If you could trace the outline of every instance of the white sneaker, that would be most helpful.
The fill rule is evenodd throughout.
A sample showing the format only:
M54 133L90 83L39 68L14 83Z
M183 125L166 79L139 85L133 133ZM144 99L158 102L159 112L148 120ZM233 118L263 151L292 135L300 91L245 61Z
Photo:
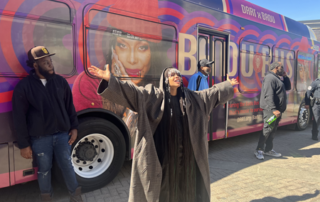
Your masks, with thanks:
M263 153L266 155L276 157L281 157L282 156L281 153L278 153L272 149L271 151Z
M262 160L264 159L264 154L263 156L264 152L260 150L255 150L254 155L255 155L257 159Z

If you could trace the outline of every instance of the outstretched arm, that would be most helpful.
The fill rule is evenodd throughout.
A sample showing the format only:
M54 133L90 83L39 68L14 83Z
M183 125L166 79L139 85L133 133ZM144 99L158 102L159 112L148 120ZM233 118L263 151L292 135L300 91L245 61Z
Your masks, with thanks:
M100 84L97 90L98 94L112 102L119 104L132 110L138 112L139 106L143 105L144 100L150 100L154 95L154 97L162 93L158 89L153 87L151 88L138 87L132 83L119 80L111 74L109 69L109 65L106 65L106 70L102 70L94 66L89 67L88 69L91 74L99 78L103 79Z
M199 91L194 92L197 93L204 102L206 106L207 114L209 114L217 105L226 103L228 101L233 98L234 94L234 90L233 87L238 84L239 84L237 80L235 79L229 79L229 77L227 74L227 81L219 83L214 85L210 88L205 90Z

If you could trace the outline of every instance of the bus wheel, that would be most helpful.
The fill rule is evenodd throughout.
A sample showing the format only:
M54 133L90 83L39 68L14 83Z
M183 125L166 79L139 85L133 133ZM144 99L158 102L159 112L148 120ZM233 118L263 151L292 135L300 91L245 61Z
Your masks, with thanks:
M112 123L106 120L99 118L87 118L82 120L81 119L78 129L78 135L77 139L73 145L72 150L71 158L77 178L79 184L84 192L94 190L104 186L114 179L114 178L120 170L124 162L126 147L124 138L119 129Z
M310 108L309 110L305 108L305 102L303 101L300 106L298 114L298 118L296 126L297 131L298 130L305 130L308 126L310 118Z

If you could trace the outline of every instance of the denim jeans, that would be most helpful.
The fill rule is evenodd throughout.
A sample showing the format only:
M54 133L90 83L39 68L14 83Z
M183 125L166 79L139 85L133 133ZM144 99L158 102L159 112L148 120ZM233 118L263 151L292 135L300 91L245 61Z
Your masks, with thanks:
M39 137L31 137L31 140L33 155L36 159L38 167L38 181L41 193L43 194L48 193L52 193L51 180L51 172L53 157L54 154L55 159L62 172L63 176L69 192L74 193L78 185L73 167L71 161L71 147L68 143L70 137L67 132L60 132L52 135Z

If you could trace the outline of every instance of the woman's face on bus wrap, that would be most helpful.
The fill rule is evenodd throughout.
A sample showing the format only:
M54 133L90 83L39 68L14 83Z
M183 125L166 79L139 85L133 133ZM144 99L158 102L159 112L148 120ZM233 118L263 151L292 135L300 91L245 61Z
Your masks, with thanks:
M112 62L113 66L112 71L115 71L114 64L118 66L122 64L123 68L119 68L122 76L127 77L143 77L148 72L150 68L151 54L149 42L145 41L138 40L134 40L121 37L117 37L114 51L117 56L112 58ZM133 83L137 84L143 79L132 79Z

